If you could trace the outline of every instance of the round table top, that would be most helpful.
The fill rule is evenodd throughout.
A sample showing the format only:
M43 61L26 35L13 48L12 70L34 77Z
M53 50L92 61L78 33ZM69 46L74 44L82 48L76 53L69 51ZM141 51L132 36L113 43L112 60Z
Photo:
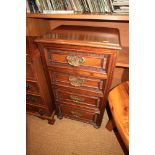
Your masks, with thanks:
M109 104L112 114L115 124L125 144L128 149L129 147L129 83L130 82L126 81L117 86L110 91L108 98Z

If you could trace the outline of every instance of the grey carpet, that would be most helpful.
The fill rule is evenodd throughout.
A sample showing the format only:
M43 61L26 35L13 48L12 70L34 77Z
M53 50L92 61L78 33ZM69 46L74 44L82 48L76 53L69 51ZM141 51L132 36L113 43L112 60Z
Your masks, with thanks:
M108 120L107 114L105 113L103 121L101 126L99 129L95 129L92 125L87 124L65 118L64 117L61 121L55 117L56 121L54 125L49 125L46 120L41 119L31 115L27 115L27 155L124 155L124 154L113 132L109 132L105 127L106 124Z

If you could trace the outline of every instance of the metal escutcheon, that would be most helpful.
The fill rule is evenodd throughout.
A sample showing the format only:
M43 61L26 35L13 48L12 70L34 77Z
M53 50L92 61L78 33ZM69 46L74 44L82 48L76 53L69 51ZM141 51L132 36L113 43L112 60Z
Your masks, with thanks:
M78 87L83 86L84 80L76 77L74 76L69 76L69 81L72 86Z
M74 117L78 117L78 118L82 116L81 114L77 112L71 111L71 113Z
M84 98L79 98L78 96L70 95L70 99L74 102L78 104L83 101L84 101Z
M85 59L83 57L77 56L68 56L66 57L68 64L70 64L72 66L79 66L85 62Z

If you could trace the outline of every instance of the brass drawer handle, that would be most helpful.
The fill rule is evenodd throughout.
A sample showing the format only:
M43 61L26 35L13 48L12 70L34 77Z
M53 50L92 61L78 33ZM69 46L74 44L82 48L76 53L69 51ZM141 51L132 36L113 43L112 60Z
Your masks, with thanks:
M84 80L76 77L74 76L69 76L69 81L72 86L78 87L83 86Z
M77 112L71 111L71 114L75 116L76 117L81 117L82 115L81 114Z
M70 64L72 66L79 66L85 62L85 59L83 57L77 56L68 56L66 57L68 64Z
M79 98L78 96L70 95L70 99L74 102L78 104L79 104L79 103L84 101L84 98Z

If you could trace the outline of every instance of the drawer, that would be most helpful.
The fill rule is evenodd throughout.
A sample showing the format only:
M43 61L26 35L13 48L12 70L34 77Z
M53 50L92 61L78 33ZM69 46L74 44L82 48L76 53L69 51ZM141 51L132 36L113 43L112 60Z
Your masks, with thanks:
M103 73L107 73L108 66L109 62L110 55L106 54L99 54L89 53L85 51L85 52L67 51L60 50L48 49L47 52L47 63L49 66L55 64L65 65L69 67L80 68L89 70L102 71Z
M101 94L103 89L104 91L105 83L106 80L97 79L93 78L89 78L81 76L69 74L66 74L57 72L53 72L49 70L52 83L52 84L59 85L65 85L70 87L86 89L97 91L99 91Z
M85 111L79 108L76 108L72 106L68 106L61 104L60 103L60 107L62 115L67 117L80 120L86 122L90 122L88 123L94 122L95 113L87 111Z
M34 106L27 104L26 106L26 110L28 113L32 113L42 115L40 116L45 115L49 116L50 114L50 113L47 109L39 107Z
M39 88L37 83L36 82L26 81L26 92L34 93L39 95Z
M61 90L67 92L65 91L71 92L77 94L87 95L88 96L101 97L101 98L105 96L104 95L103 92L99 91L95 91L83 89L77 87L73 87L62 85L52 85L53 91L57 89Z
M31 63L26 63L26 78L31 80L35 80L35 77L33 67Z
M82 95L79 93L75 94L77 93L73 93L65 91L63 91L58 89L56 90L55 91L55 97L57 101L63 102L67 102L78 105L86 106L95 108L99 108L100 103L101 99L100 97L95 97L91 96L91 97L86 95Z
M42 98L39 96L28 94L26 94L26 103L32 104L35 105L43 105L44 106Z

